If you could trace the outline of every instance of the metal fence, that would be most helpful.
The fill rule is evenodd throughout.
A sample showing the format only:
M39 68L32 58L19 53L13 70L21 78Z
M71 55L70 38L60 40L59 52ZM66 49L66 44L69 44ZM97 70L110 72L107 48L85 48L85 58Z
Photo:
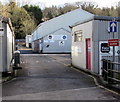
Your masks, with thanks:
M116 62L113 62L109 60L103 59L102 60L102 76L105 82L107 82L109 84L120 84L120 63Z

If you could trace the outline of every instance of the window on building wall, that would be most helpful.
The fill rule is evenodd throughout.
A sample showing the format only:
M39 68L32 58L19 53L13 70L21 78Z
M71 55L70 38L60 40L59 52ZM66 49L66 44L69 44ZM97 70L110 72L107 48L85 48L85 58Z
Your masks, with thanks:
M74 42L78 42L82 41L82 30L78 30L80 31L75 31L74 34Z

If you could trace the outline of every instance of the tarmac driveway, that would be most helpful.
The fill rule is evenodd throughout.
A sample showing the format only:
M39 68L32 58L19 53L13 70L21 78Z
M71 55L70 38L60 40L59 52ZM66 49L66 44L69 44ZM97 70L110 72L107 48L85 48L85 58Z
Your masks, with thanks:
M21 66L24 68L18 72L18 77L17 77L13 80L3 84L3 99L10 100L14 99L19 100L23 99L24 101L25 99L32 100L43 100L53 100L62 100L62 99L66 100L70 100L71 98L74 100L82 100L86 99L101 100L99 99L106 100L112 100L116 99L115 95L112 94L104 90L99 88L95 85L94 80L83 73L78 72L68 67L71 63L71 58L69 54L58 54L60 55L52 54L23 54L25 55L21 55Z

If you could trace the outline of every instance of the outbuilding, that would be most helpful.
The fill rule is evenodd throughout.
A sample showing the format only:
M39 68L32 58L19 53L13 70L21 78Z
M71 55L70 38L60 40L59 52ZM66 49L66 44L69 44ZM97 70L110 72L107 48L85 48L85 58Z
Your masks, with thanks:
M15 49L14 46L14 34L12 26L10 19L0 16L0 72L7 72L11 71L10 66L12 64L13 58L13 54Z
M80 22L78 22L72 26L72 65L76 67L84 70L87 71L101 75L101 60L103 59L112 60L113 52L113 48L112 46L108 46L108 40L112 39L120 39L120 29L117 27L120 27L120 18L116 18L107 16L95 16L93 17L92 17L87 20ZM115 61L119 62L120 60L120 55L119 50L120 52L120 46L116 46L115 49ZM111 32L111 22L116 22L118 23L114 24L116 27L116 32L114 32L114 38L113 37L113 32ZM114 20L116 21L113 21Z
M33 35L27 35L25 39L26 41L26 47L31 48L32 36Z
M47 53L71 53L71 30L69 26L74 24L75 22L82 21L89 18L94 16L94 15L88 12L81 9L77 9L72 11L57 17L42 23L38 25L32 33L32 49L34 52Z

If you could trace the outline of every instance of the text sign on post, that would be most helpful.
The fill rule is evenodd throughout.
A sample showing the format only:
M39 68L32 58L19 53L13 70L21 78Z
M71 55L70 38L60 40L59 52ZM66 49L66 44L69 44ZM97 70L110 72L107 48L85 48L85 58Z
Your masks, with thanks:
M108 41L108 46L119 46L119 39L111 39L109 40Z

